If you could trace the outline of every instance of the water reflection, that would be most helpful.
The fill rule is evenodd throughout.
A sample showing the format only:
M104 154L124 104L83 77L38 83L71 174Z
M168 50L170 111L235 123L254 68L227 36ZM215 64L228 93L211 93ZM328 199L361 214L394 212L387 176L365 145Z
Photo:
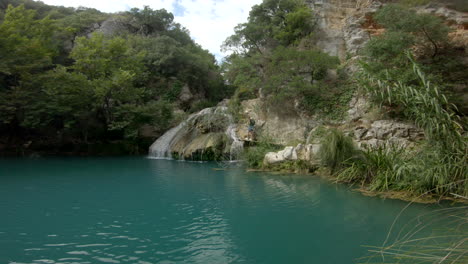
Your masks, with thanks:
M0 263L221 263L350 263L367 252L361 245L379 245L385 240L387 232L397 214L406 204L402 202L365 197L343 186L330 184L310 175L277 175L265 173L248 173L238 168L219 170L216 163L193 163L133 158L92 159L58 160L48 159L14 163L0 163L1 169L18 173L16 178L10 175L0 179L0 213ZM431 211L432 207L414 206L400 219L403 224L416 216ZM29 169L36 166L40 172Z

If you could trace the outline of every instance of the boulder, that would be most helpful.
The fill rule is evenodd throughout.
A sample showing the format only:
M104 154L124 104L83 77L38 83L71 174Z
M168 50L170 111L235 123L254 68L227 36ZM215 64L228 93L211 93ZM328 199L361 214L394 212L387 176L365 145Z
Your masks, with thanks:
M320 144L299 144L295 147L291 146L286 147L282 150L277 152L270 152L265 155L263 163L267 166L276 164L288 161L305 161L312 165L318 165L319 161L317 157L317 154L320 148Z
M288 146L283 150L276 152L270 152L265 155L264 162L267 165L274 164L286 161L297 160L297 153L295 152L295 148L291 146Z

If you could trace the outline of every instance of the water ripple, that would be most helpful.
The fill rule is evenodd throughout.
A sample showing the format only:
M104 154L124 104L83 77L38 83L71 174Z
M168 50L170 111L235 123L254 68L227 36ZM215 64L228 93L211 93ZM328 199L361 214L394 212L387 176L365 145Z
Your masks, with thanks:
M78 248L94 247L98 247L111 246L111 244L86 244L84 245L80 245L74 246Z

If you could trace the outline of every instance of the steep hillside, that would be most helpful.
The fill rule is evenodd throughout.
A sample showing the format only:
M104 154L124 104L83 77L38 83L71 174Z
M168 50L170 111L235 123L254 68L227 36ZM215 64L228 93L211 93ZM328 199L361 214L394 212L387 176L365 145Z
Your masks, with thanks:
M215 104L230 95L224 84L214 56L194 42L186 29L174 21L174 16L165 10L153 10L147 7L116 14L105 14L94 9L55 7L31 0L21 1L2 1L0 8L0 123L0 154L23 155L30 153L115 154L144 153L148 144L187 114Z

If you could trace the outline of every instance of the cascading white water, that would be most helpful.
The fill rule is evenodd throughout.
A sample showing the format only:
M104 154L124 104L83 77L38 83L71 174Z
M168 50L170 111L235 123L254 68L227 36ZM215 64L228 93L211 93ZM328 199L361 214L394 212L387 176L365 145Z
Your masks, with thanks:
M162 159L172 159L172 154L171 147L175 142L179 134L187 125L190 121L200 116L212 113L214 108L206 108L197 113L190 115L186 120L182 122L177 126L169 130L163 135L160 137L150 146L149 155L151 158Z
M231 143L229 159L232 161L239 159L239 155L242 153L244 145L244 141L239 140L235 131L236 129L236 125L234 124L230 124L227 129L226 134L232 139L232 143Z
M182 123L166 132L163 136L159 137L150 147L150 152L149 150L150 157L155 158L172 158L172 154L170 150L171 143L172 143L175 137L178 133L184 127L186 122L182 122Z
M150 147L149 154L150 158L164 159L168 159L172 158L172 152L171 148L189 129L193 122L191 121L197 121L197 119L207 115L217 114L224 115L228 120L228 125L225 132L228 137L232 140L229 156L230 160L234 160L238 158L243 149L243 142L239 140L235 131L236 127L232 115L229 114L226 106L217 106L219 107L206 108L197 113L191 115L183 122L168 131L154 142ZM185 149L183 152L178 154L185 154Z

